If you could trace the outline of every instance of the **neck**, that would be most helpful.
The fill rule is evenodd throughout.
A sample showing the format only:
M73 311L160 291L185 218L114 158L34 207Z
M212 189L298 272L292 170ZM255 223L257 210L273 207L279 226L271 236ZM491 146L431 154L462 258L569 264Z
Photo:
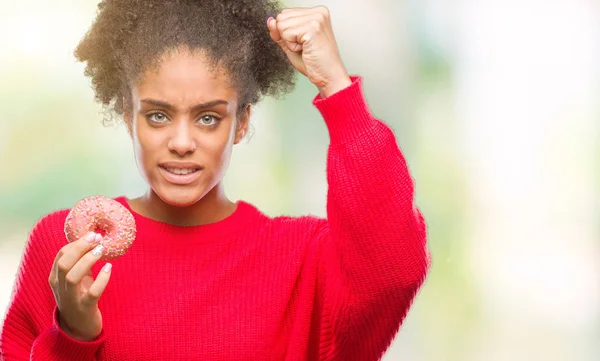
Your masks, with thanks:
M230 201L225 195L222 182L220 182L204 196L194 204L183 207L173 206L166 203L150 188L144 196L130 200L130 207L136 212L148 218L173 225L180 226L195 226L213 223L223 220L232 214L237 207L236 203Z

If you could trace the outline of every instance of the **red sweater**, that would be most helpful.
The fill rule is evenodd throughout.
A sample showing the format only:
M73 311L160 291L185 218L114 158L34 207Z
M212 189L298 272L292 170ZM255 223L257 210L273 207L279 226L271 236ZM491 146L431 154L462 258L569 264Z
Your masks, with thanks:
M229 218L209 225L178 227L152 220L133 212L138 229L137 238L125 256L114 260L111 279L99 303L103 318L103 331L94 342L80 342L70 338L57 325L57 306L47 280L56 254L66 243L63 227L68 210L57 211L42 218L34 227L26 245L0 338L0 360L109 360L113 361L170 360L379 360L390 345L428 271L429 263L424 220L414 203L414 187L407 166L390 128L372 116L363 96L361 78L354 77L351 86L323 100L318 95L313 102L325 120L331 137L327 162L327 220L311 216L269 218L247 202L239 201L237 209ZM93 268L94 278L104 263L100 261ZM130 210L124 197L115 198Z

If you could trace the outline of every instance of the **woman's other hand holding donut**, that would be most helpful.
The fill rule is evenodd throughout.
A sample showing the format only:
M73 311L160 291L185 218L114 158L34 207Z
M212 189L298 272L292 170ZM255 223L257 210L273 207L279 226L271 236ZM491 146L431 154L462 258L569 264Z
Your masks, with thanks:
M102 256L103 249L101 245L93 246L100 241L100 234L90 233L84 237L63 247L56 256L49 278L49 282L52 289L58 306L60 319L60 326L63 331L73 338L82 341L92 341L102 332L102 316L98 306L98 301L109 281L111 264L107 263L99 273L95 281L92 276L91 268Z

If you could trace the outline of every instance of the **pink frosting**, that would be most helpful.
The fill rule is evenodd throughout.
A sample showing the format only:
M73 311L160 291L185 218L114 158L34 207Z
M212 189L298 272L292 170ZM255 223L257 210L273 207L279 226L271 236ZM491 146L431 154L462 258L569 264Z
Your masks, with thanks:
M135 221L133 215L120 203L112 199L101 196L94 196L81 199L71 210L66 219L64 231L69 242L73 242L83 237L90 232L96 232L103 235L102 239L99 244L104 245L104 251L101 259L106 260L113 259L124 255L135 239L136 231Z

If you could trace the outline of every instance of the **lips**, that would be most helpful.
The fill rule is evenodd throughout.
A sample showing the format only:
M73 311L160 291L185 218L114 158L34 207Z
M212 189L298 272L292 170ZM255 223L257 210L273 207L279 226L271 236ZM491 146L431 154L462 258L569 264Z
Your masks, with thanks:
M159 169L164 178L170 183L180 185L185 185L190 184L197 180L200 176L203 169L203 167L197 164L193 163L187 163L168 162L159 164Z
M199 168L163 168L165 169L171 173L178 175L187 175L199 170Z

